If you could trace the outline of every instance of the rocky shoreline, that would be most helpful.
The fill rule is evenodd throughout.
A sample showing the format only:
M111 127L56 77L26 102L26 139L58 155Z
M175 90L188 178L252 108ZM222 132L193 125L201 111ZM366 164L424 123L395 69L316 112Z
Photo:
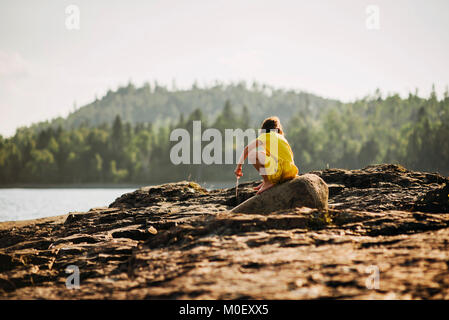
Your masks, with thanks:
M261 214L242 214L229 211L236 205L252 197L255 193L252 188L257 182L240 185L238 200L234 188L208 191L193 182L182 182L142 188L122 196L107 207L56 217L23 222L0 223L0 299L308 299L323 298L346 299L449 299L449 179L438 174L410 171L400 166L384 164L357 170L331 169L313 172L325 181L329 191L328 210L299 207ZM67 266L77 266L80 272L80 288L70 290L66 288ZM373 270L378 270L378 286L369 288Z

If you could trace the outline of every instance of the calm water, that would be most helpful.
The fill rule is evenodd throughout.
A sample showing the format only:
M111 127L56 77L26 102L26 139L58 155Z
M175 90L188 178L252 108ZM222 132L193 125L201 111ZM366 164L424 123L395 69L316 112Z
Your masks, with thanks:
M136 188L129 189L123 188L51 188L47 189L43 188L0 188L0 222L5 221L27 220L66 214L67 212L81 211L83 212L95 207L106 207L122 194L136 190ZM216 189L232 187L235 183L227 182L214 182L210 183L202 183L203 187L209 189Z
M107 206L122 194L133 191L135 189L123 189L107 188L103 189L91 188L73 189L75 188L58 188L48 189L32 188L26 189L13 188L9 189L0 189L0 222L5 221L26 220L65 214L69 212L78 211L88 211L90 208Z

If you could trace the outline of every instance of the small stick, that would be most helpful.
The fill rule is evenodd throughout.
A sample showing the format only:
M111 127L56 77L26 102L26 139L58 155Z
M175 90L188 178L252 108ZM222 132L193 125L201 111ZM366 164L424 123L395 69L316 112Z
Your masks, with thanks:
M238 191L239 177L237 177L236 180L235 189L236 203L238 203Z

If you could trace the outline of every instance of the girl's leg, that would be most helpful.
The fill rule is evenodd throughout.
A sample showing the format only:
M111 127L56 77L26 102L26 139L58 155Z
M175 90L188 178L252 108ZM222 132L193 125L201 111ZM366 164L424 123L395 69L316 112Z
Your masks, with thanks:
M264 182L261 183L257 186L253 188L253 189L257 191L262 187L263 183Z
M263 183L262 187L258 190L257 194L259 194L273 187L274 187L274 183L273 185L272 183L268 181L269 182Z
M265 169L266 155L265 151L259 150L255 150L249 153L248 157L249 163L253 164L253 165L262 177L263 181L260 185L253 189L258 190L257 194L259 194L268 189L274 186L268 179Z

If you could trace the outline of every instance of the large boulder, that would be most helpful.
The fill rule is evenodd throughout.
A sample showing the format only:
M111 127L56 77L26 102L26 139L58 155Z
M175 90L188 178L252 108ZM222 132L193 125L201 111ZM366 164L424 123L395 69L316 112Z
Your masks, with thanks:
M277 185L270 189L245 201L230 211L236 213L268 213L280 210L298 207L307 207L327 210L328 206L328 198L329 192L327 184L318 176L314 174L304 174L284 183Z

